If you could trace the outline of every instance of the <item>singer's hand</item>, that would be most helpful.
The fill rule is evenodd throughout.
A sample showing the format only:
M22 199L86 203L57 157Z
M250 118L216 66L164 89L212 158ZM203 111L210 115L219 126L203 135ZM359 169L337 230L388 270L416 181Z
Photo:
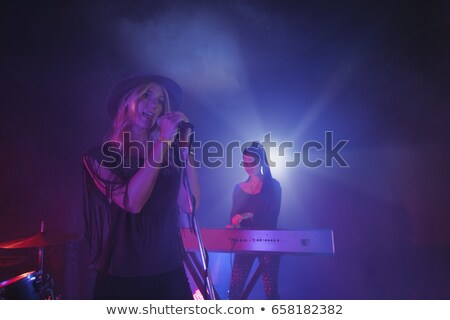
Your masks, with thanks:
M171 141L173 141L174 137L178 130L178 126L180 122L184 121L188 121L188 118L181 112L172 112L158 118L157 124L160 128L160 136L165 139L167 139Z

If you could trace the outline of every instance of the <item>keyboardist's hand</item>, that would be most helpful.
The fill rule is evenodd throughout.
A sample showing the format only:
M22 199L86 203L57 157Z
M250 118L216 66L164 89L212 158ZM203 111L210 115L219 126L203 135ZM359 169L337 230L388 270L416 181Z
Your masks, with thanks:
M228 229L240 229L241 227L240 225L228 224L230 225L226 225L225 228Z
M246 213L238 214L234 215L232 218L232 225L240 225L241 222L245 219L249 219L253 217L253 213L249 212L244 212Z

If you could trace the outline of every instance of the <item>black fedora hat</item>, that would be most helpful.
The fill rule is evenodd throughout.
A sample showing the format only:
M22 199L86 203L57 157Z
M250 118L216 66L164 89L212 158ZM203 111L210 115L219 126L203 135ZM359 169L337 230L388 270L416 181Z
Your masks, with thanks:
M142 74L138 75L134 75L119 81L112 89L107 100L107 110L108 114L111 118L115 117L118 108L125 94L126 94L131 90L139 85L146 83L154 82L164 87L168 93L172 110L178 110L181 106L183 94L181 87L174 81L164 76L152 74Z

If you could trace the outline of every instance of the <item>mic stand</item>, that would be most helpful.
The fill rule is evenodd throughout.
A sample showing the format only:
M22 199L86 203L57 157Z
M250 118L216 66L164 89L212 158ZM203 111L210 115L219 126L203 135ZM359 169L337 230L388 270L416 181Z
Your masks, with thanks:
M195 197L193 196L190 184L189 177L187 173L187 168L189 160L190 140L189 142L189 146L183 150L179 150L182 155L184 163L181 174L183 183L187 192L188 200L192 222L193 231L197 238L203 269L205 291L209 297L209 300L216 300L214 288L208 266L208 262L206 250L204 246L199 227L196 215L195 204ZM185 153L182 151L186 151Z

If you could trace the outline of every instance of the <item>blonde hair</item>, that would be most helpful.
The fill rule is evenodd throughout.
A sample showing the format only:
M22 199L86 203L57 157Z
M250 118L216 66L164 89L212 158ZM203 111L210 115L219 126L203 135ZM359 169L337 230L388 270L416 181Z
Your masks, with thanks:
M152 82L139 85L131 90L123 97L115 115L112 132L107 136L105 140L110 141L115 141L122 142L123 133L129 129L131 124L131 117L136 111L138 101L147 90L152 86L157 85L161 87L164 95L164 105L160 115L167 115L171 110L169 96L165 87L157 82ZM160 130L156 123L149 133L148 140L155 141L159 136ZM121 149L123 146L121 143Z

